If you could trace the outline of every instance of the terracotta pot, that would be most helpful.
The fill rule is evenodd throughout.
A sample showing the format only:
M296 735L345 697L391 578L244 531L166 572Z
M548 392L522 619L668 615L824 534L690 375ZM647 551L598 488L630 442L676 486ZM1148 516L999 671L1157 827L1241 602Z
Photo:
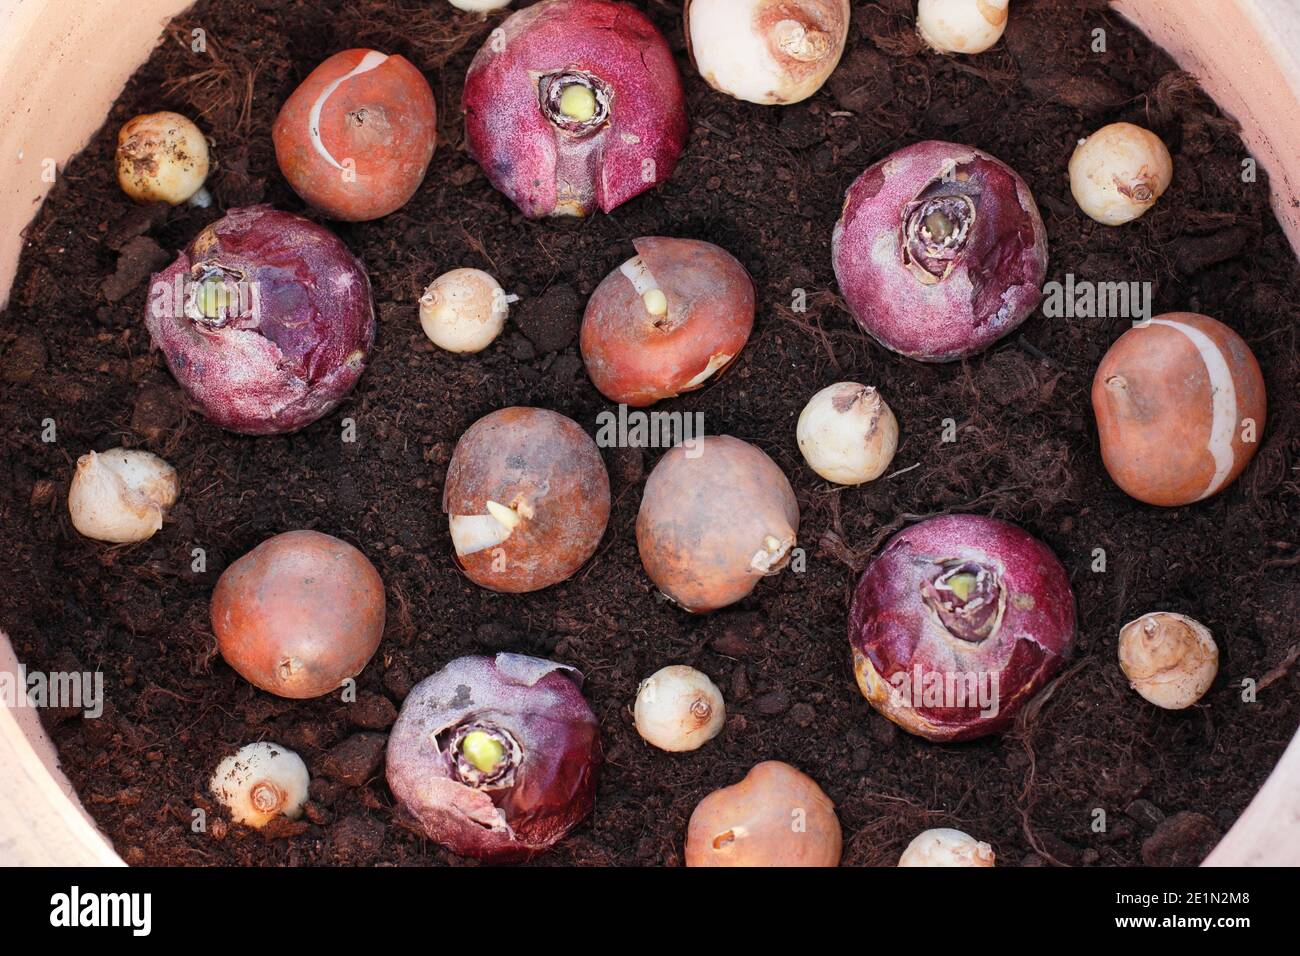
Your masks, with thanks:
M0 0L0 87L9 99L0 116L0 307L6 302L23 241L22 233L50 187L42 175L51 159L61 167L97 131L126 81L159 41L166 21L190 5L188 0L76 0ZM1173 55L1240 124L1251 153L1270 174L1274 207L1294 246L1300 250L1300 10L1290 0L1113 0L1113 6ZM33 710L9 708L0 699L0 864L121 865L121 860L93 824L58 767L57 756ZM1209 864L1300 864L1300 737L1296 737L1262 790L1205 863ZM0 671L16 672L18 664L6 636L0 632Z

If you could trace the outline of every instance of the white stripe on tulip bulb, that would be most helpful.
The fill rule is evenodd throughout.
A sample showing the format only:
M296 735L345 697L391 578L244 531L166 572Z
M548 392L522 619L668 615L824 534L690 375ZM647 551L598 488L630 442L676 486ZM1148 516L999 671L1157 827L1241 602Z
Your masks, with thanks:
M671 665L661 669L640 684L634 706L634 716L636 728L641 737L656 748L671 752L682 752L696 749L720 733L725 720L725 707L722 694L708 676L693 668L683 665Z
M293 819L299 817L307 797L310 780L306 765L297 754L280 745L267 742L258 742L244 746L236 754L226 757L217 767L209 784L211 792L228 811L234 822L261 829L278 815Z
M688 0L683 11L689 52L702 78L713 88L741 100L768 105L797 103L814 94L832 73L844 49L850 18L849 0Z
M1105 225L1116 226L1135 220L1147 212L1168 188L1173 174L1173 162L1166 145L1154 133L1133 124L1121 122L1107 125L1079 142L1069 163L1071 190L1076 202L1088 216Z
M519 300L517 296L506 294L498 282L486 272L469 268L459 268L439 276L426 290L419 301L421 325L427 337L436 345L448 351L462 353L480 352L494 341L504 328L510 304Z
M1009 0L920 0L917 15L918 30L923 40L939 53L976 54L984 52L996 44L1005 31L1008 15Z
M203 188L210 166L208 142L196 125L183 115L171 112L160 112L137 116L124 125L119 133L116 157L118 180L123 191L135 201L145 203L161 201L176 205L190 201L201 207L210 205L210 198Z
M179 496L179 483L175 469L160 457L147 451L118 448L99 454L91 452L78 460L68 496L68 507L72 522L77 531L88 538L118 544L145 541L161 528L165 517Z
M839 484L854 485L876 479L885 472L894 457L898 440L898 423L891 410L874 388L851 382L842 382L827 387L816 393L801 412L797 426L797 443L808 465L822 478Z
M1121 668L1133 687L1143 698L1161 708L1175 710L1187 708L1199 701L1212 684L1217 674L1219 651L1210 631L1192 618L1174 612L1151 612L1125 625L1120 632L1118 652Z
M509 5L512 0L449 0L450 5L462 11L483 13L501 9Z
M949 828L938 828L924 831L913 839L900 858L898 867L994 867L995 855L990 845L980 841L962 831Z

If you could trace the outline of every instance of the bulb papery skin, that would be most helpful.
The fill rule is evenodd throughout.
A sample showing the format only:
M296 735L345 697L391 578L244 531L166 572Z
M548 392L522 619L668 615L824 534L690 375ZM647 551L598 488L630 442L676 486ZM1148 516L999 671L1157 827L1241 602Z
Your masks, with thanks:
M635 725L641 737L656 748L671 752L683 752L697 749L717 735L725 724L725 704L721 693L708 676L693 668L683 665L671 665L656 672L639 686L634 706Z
M1008 16L1009 0L919 0L917 16L918 30L923 40L933 49L940 53L975 54L982 53L994 46L1005 32Z
M989 844L979 841L962 831L949 828L938 828L924 831L912 840L901 856L898 867L994 867L995 855Z
M511 0L449 0L451 6L466 12L488 12L504 8L510 4Z
M157 455L141 450L117 448L99 454L92 452L79 458L69 491L68 508L73 525L80 534L92 539L117 544L145 541L161 528L166 515L179 497L179 482L175 469Z
M796 431L799 448L809 466L824 479L844 485L860 484L881 477L892 461L898 444L898 423L892 411L874 388L851 382L840 382L817 392L801 412Z
M116 157L118 180L123 191L135 201L145 203L161 201L177 206L191 199L202 189L211 167L207 140L195 124L183 115L171 112L159 112L135 117L122 127L119 133Z
M289 433L316 421L337 406L361 378L376 332L369 277L361 263L332 232L303 218L264 206L237 208L203 230L165 271L154 275L144 320L154 345L161 350L176 380L210 421L233 432L258 435ZM204 313L204 290L218 284L226 306L215 316Z
M1069 168L1072 194L1080 207L1088 216L1105 225L1118 226L1139 218L1152 207L1169 186L1173 175L1173 163L1167 147L1159 137L1144 128L1128 123L1115 123L1104 127L1080 142L1070 159Z
M687 0L684 11L685 30L690 54L702 78L713 88L743 101L769 105L797 103L813 95L833 72L843 52L850 20L849 0Z
M407 204L422 183L436 148L436 108L432 91L422 73L403 57L366 49L350 49L331 56L315 68L282 106L272 130L277 160L286 179L298 195L331 218L342 221L368 221L386 216Z
M756 296L752 279L742 265L725 250L706 242L681 238L643 237L632 242L638 254L610 273L591 295L583 316L580 344L587 371L599 391L612 401L639 408L704 386L729 366L744 347L753 328Z
M470 580L492 590L513 593L534 591L561 582L576 572L596 551L609 518L610 499L608 474L595 442L576 422L551 410L513 406L495 411L475 422L459 439L447 471L442 506L448 517L457 562Z
M461 855L493 862L514 862L536 855L562 838L593 810L597 773L602 760L598 723L580 690L582 675L571 667L522 654L461 657L417 685L406 698L388 740L387 779L397 801L430 839ZM470 731L485 732L507 744L502 765L485 774L459 757L453 746Z
M299 530L270 537L231 564L220 576L211 599L211 619L221 657L242 677L261 689L288 699L308 699L328 694L362 671L380 645L386 618L385 592L381 576L364 554L345 541L316 531Z
M1135 325L1118 338L1105 355L1094 377L1091 395L1104 465L1115 483L1130 496L1146 503L1166 507L1186 505L1214 496L1235 481L1250 462L1262 441L1268 411L1265 383L1259 366L1247 343L1230 328L1208 316L1192 313L1166 313Z
M470 65L463 91L467 148L495 187L513 201L525 216L586 215L597 208L607 212L670 177L688 135L684 95L671 50L647 17L631 5L600 0L545 0L510 15L483 45ZM589 89L594 99L595 116L574 120L557 111L563 91L576 83Z
M1122 670L1134 689L1149 702L1170 711L1184 709L1198 702L1210 688L1218 672L1219 654L1217 646L1209 629L1192 618L1173 612L1151 612L1127 624L1120 630L1119 659Z
M427 288L420 300L420 323L427 337L436 345L448 351L462 353L479 352L497 338L503 329L508 316L510 301L515 297L507 296L498 282L489 274L478 269L461 268L442 274Z
M799 506L791 485L777 464L759 448L731 436L707 436L671 449L659 460L646 483L636 525L638 551L647 574L659 590L689 612L704 613L735 603L748 595L763 577L780 572L789 562L799 526Z
M956 514L936 517L915 525L893 536L860 578L849 614L849 635L858 687L877 711L908 731L934 741L962 741L1005 730L1022 707L1059 671L1074 647L1076 607L1066 571L1046 546L1015 525L987 517Z
M904 148L869 167L850 187L831 240L834 270L848 309L863 329L885 347L921 362L947 362L980 351L1018 327L1039 303L1048 260L1046 234L1036 203L1024 181L1002 162L973 147L938 141L924 141Z
M842 831L831 800L812 779L790 765L777 761L766 761L755 765L742 781L711 793L698 804L688 824L684 859L688 867L838 867L842 850Z
M222 759L209 782L209 790L227 810L235 823L261 828L278 816L297 819L308 797L310 779L306 765L297 754L278 744L267 742L256 742L244 746L235 754Z

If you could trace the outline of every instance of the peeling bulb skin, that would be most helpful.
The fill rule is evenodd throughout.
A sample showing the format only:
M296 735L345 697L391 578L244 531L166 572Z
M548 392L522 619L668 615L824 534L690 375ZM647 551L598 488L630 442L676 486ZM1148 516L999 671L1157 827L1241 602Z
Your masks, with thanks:
M740 783L717 790L700 802L689 820L684 857L687 867L838 867L842 850L842 831L831 800L811 778L782 761L768 761L757 764Z
M362 264L332 232L303 218L264 206L237 208L203 230L165 271L154 274L144 320L154 345L161 350L174 377L206 417L220 427L247 435L283 434L306 426L334 409L359 381L376 334L370 282Z
M947 54L978 54L992 48L1004 34L1009 14L1009 0L919 0L917 15L918 32L924 41L937 52Z
M787 565L796 542L799 520L798 503L789 482L775 462L758 448L731 436L709 436L694 440L692 447L676 446L660 459L646 483L636 525L638 549L645 571L660 591L691 613L705 613L734 603L746 597L764 576L777 573Z
M202 190L210 169L209 147L206 139L196 125L183 115L171 112L159 112L137 116L124 125L119 132L116 159L119 185L128 196L139 203L166 202L174 206L191 200Z
M429 838L458 854L496 863L526 860L554 844L592 812L598 768L602 761L598 723L580 690L582 675L571 667L524 655L500 654L495 657L461 657L417 685L406 698L388 741L387 774L389 785L400 806Z
M858 687L876 710L909 732L936 741L969 740L1005 730L1028 701L1060 670L1072 651L1075 638L1075 604L1066 571L1046 546L1010 523L980 516L953 514L920 522L892 537L860 578L849 614L849 635Z
M1001 161L973 147L927 140L904 148L868 168L850 187L832 237L832 262L844 300L860 326L886 348L922 362L946 362L979 352L1018 327L1039 303L1048 260L1046 233L1036 204L1025 182Z
M803 101L818 91L836 67L845 47L850 19L849 0L688 0L683 11L689 53L700 75L712 88L741 100L766 105L789 104Z
M1263 376L1251 349L1234 331L1211 317L1193 313L1167 313L1135 325L1116 340L1100 363L1092 384L1092 401L1104 464L1114 482L1131 497L1149 504L1166 507L1188 505L1221 492L1240 476L1259 448L1266 423L1267 403Z
M518 299L514 296L508 296L497 281L489 274L478 269L461 268L442 274L426 289L419 302L420 323L427 337L437 346L451 352L472 353L481 351L499 336L507 320L510 303Z
M1072 194L1080 207L1087 215L1104 225L1119 226L1143 216L1167 189L1173 177L1173 163L1167 148L1159 137L1144 128L1128 123L1115 123L1104 127L1080 142L1072 156L1069 167Z
M483 169L490 182L530 218L558 215L584 216L598 209L607 212L670 177L688 135L684 95L671 50L648 18L631 5L603 0L545 0L511 14L483 45L470 65L463 91L467 149Z
M962 831L948 828L939 828L924 831L911 841L899 860L898 867L994 867L995 855L989 844L979 841Z
M147 451L117 448L98 454L92 451L78 459L68 498L69 515L76 530L85 537L116 544L133 543L146 540L160 529L169 511L179 497L179 483L175 469L159 457Z
M1181 710L1196 704L1211 687L1218 671L1219 652L1210 630L1192 618L1172 612L1152 612L1128 623L1119 632L1119 659L1122 670L1134 689L1147 701L1164 709Z
M577 423L556 412L538 408L514 407L495 411L476 422L460 438L448 467L443 500L458 564L470 580L483 587L509 593L531 592L570 578L596 551L610 514L609 478L596 444Z
M423 181L436 147L436 109L432 91L422 73L403 57L365 49L352 49L330 56L309 75L283 105L272 130L277 160L286 180L304 200L334 220L365 221L381 218L405 206Z
M227 810L234 822L260 829L277 817L298 818L308 797L310 779L306 765L296 753L278 744L267 742L257 742L242 747L236 754L227 757L218 765L209 784L210 791Z
M380 645L386 617L384 585L374 565L355 547L330 535L306 530L286 532L268 539L230 565L219 579L211 600L211 617L219 651L227 663L250 683L270 693L293 699L308 699L327 695L362 671Z
M610 273L591 295L583 317L580 345L587 371L599 391L612 401L640 408L703 386L734 361L752 333L755 314L755 292L751 276L733 256L713 244L696 240L645 236L633 242L637 255Z
M683 752L698 749L718 734L724 725L726 713L722 694L708 676L693 668L683 665L671 665L656 672L639 686L634 706L634 718L637 731L646 742L667 752Z
M843 382L829 386L815 394L800 414L796 431L799 448L809 466L823 479L845 485L855 485L880 478L892 461L898 444L898 424L891 410L874 388L851 382Z

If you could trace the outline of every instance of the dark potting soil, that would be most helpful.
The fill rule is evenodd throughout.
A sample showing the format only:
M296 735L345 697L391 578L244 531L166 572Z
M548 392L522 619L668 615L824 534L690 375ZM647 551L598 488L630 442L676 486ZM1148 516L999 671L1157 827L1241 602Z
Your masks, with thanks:
M108 707L100 719L48 712L45 721L85 805L131 864L453 864L459 859L399 825L383 775L384 736L411 685L458 655L509 650L554 658L582 668L608 751L594 815L538 864L680 864L686 821L698 800L765 759L784 759L812 775L838 804L849 864L890 864L920 829L954 825L992 843L1004 865L1197 862L1261 786L1300 721L1300 533L1298 264L1269 208L1267 181L1242 182L1246 151L1233 126L1173 63L1098 2L1021 0L1002 44L978 58L943 58L919 49L909 0L856 1L848 54L825 90L787 109L743 104L707 89L685 58L678 4L655 0L648 9L677 52L689 95L691 140L672 180L613 212L583 221L524 221L464 152L459 92L470 58L495 24L425 0L230 0L201 3L174 23L86 150L69 164L36 220L0 331L0 415L3 421L0 623L30 669L104 672ZM799 495L807 571L770 578L740 605L697 619L659 599L638 562L633 529L642 486L657 451L608 450L614 513L599 552L571 581L526 597L479 590L456 571L439 499L454 441L479 416L512 403L556 408L592 430L606 403L586 378L574 339L584 299L642 235L698 236L730 249L756 277L761 307L753 337L734 368L712 386L660 408L703 412L708 432L733 434L764 448L788 473ZM1050 235L1050 280L1152 281L1157 311L1205 311L1237 329L1260 358L1273 402L1256 461L1227 492L1193 507L1159 510L1126 498L1103 471L1088 396L1094 368L1129 320L1031 318L1016 334L968 362L928 368L887 354L856 329L836 292L828 245L845 188L869 162L923 137L970 142L1009 162L1036 192ZM269 127L286 96L327 54L363 45L403 54L426 71L438 99L441 141L426 183L408 207L376 223L333 226L371 269L380 324L372 365L341 409L295 436L250 439L223 432L187 408L141 323L149 275L226 208L257 202L302 209L275 166ZM856 576L888 535L923 516L955 511L1003 516L1047 541L1070 571L1081 617L1077 658L1008 735L963 746L938 746L901 732L865 704L852 678L844 626ZM311 527L354 541L377 565L389 589L389 621L381 650L360 677L357 702L281 700L252 688L217 656L208 615L209 593L224 567L268 535ZM179 468L184 494L163 530L143 545L109 548L76 535L64 503L77 456L120 444L154 450ZM859 488L830 487L804 466L793 437L797 414L816 389L845 378L880 386L903 426L893 475ZM1175 155L1174 185L1146 217L1119 230L1098 226L1076 209L1065 168L1077 138L1121 118L1154 128ZM213 209L136 208L116 187L112 159L116 131L131 115L167 108L195 116L214 141ZM1154 709L1128 688L1115 659L1118 626L1153 608L1187 612L1212 628L1223 654L1219 678L1199 706L1178 714ZM205 789L219 759L258 738L294 747L313 771L312 801L303 820L260 833L227 824ZM730 713L722 735L693 754L667 755L642 743L628 713L639 680L672 661L700 667L722 687ZM482 355L458 358L432 347L418 328L416 299L430 279L455 266L484 267L521 298L505 334ZM343 418L355 420L356 442L343 442ZM206 810L207 830L193 832L194 809Z

